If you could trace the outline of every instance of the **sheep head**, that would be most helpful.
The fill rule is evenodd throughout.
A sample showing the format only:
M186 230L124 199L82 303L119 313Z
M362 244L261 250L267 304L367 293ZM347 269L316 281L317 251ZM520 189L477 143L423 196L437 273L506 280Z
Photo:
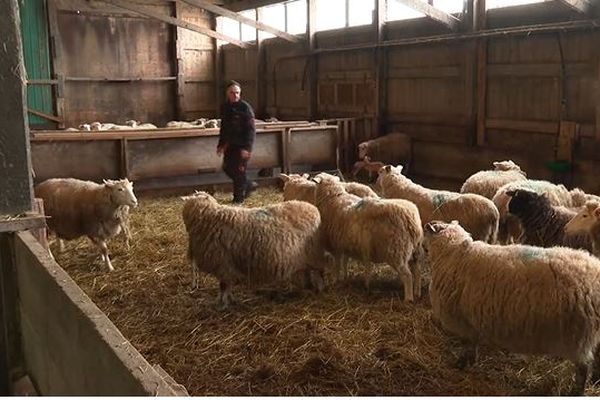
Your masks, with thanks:
M126 178L121 180L103 180L106 189L110 191L110 197L113 202L118 205L126 205L132 207L138 207L138 201L134 193L133 188L133 183Z
M539 194L533 191L521 189L507 190L506 195L510 197L508 205L508 211L512 214L519 216L522 216L529 213L537 211L542 211L550 208L551 205L547 195L545 193Z
M588 233L592 231L600 222L600 203L596 201L588 201L582 209L565 225L564 230L567 234Z

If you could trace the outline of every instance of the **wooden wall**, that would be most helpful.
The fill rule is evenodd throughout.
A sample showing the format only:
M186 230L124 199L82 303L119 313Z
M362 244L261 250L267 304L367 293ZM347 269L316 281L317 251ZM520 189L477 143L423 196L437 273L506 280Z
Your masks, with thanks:
M560 33L552 32L487 38L487 53L481 62L486 74L484 96L477 84L478 39L448 41L441 43L385 47L384 76L383 132L403 131L414 138L414 177L438 186L457 189L463 180L477 170L489 168L493 160L509 158L521 163L531 177L550 179L600 193L600 182L595 177L600 167L599 145L595 138L600 138L600 36L597 30ZM318 54L318 118L375 115L378 98L376 91L378 65L375 49ZM303 46L292 46L279 39L265 40L267 79L277 87L277 100L269 90L268 112L277 117L309 118L309 92L302 91L306 59ZM560 22L587 18L556 2L543 3L488 11L487 28ZM572 176L553 174L544 164L554 160L560 121L573 121L579 124L582 137L575 149L575 168ZM318 49L373 43L375 37L374 26L319 32L316 36ZM429 19L390 22L385 26L384 41L450 33L443 27ZM250 60L243 51L224 46L225 60L224 76L235 80L238 74L249 83L246 95L255 82ZM483 142L477 145L477 127L478 117L485 126ZM275 82L271 74L278 59L298 55L279 62Z
M79 0L51 0L50 21L54 26L55 57L54 61L55 73L64 79L64 93L59 93L59 97L64 99L64 112L66 126L76 126L81 123L95 121L123 123L128 119L136 119L161 125L174 118L190 119L215 115L214 94L214 41L206 36L174 27L165 23L108 5L104 6ZM199 9L163 2L146 0L143 5L153 11L183 19L209 28L213 22L207 13Z

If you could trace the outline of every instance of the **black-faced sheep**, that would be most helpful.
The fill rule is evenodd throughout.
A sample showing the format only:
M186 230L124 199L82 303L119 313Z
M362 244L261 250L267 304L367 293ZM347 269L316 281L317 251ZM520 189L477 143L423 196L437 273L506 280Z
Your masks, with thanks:
M117 181L105 180L103 184L69 178L67 179L48 179L35 187L35 196L43 199L45 213L48 217L47 222L49 230L55 233L59 239L71 240L85 235L100 248L103 260L109 272L114 270L109 255L106 241L120 232L128 217L129 207L136 207L138 203L133 190L133 184L126 179Z
M582 395L600 340L600 260L584 251L558 247L543 248L521 245L491 245L475 240L458 224L451 224L435 221L425 226L425 243L432 272L430 295L434 319L439 321L445 330L467 341L458 365L463 367L476 361L478 343L489 343L515 353L553 356L571 360L576 366L576 378L573 393Z
M515 190L506 192L511 199L508 205L510 214L516 216L519 220L523 230L523 234L519 241L522 243L542 247L562 246L587 250L592 252L592 243L586 235L569 235L565 233L565 226L577 213L564 207L552 206L547 194L540 194L527 190Z

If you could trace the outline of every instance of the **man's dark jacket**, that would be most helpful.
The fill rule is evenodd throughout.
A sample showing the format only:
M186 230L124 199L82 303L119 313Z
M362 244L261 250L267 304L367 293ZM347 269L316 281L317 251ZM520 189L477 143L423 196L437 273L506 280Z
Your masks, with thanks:
M242 100L235 103L226 102L221 107L221 126L218 147L226 145L229 147L234 147L247 150L251 152L256 134L253 108L246 102Z

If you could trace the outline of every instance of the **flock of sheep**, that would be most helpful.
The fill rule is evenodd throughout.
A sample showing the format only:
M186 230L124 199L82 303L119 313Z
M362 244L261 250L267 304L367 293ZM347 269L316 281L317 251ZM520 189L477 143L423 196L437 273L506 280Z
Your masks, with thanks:
M284 185L284 202L257 208L246 208L220 204L208 193L200 192L184 197L182 216L188 236L188 255L195 287L201 272L215 276L220 281L219 304L225 308L233 301L232 287L237 284L259 285L267 282L300 280L320 292L325 286L325 272L331 267L338 279L346 278L348 257L365 264L367 288L372 264L385 263L395 270L404 288L404 299L409 302L417 300L422 292L421 273L425 267L431 271L430 294L433 319L447 331L465 340L458 366L465 367L477 361L477 344L485 342L519 353L557 356L571 361L577 366L573 393L582 395L591 370L594 381L600 377L600 296L600 198L577 189L569 191L563 186L544 181L529 180L519 166L511 161L494 162L494 170L479 172L467 179L459 193L426 188L413 182L403 174L402 166L380 165L375 186L379 194L366 185L342 182L338 177L321 172L311 179L308 175L281 175ZM105 241L127 227L129 208L138 206L132 183L125 179L98 184L70 179L51 179L36 186L36 197L43 198L50 230L65 240L87 235L100 249L107 269L113 270Z
M67 131L102 131L125 130L147 130L158 129L158 127L151 123L143 123L139 121L131 119L126 121L125 125L121 125L113 123L102 123L97 121L90 123L84 123L79 125L78 128L68 128ZM177 128L186 128L209 129L220 128L221 119L216 119L201 118L191 121L169 121L164 128L172 129ZM269 123L280 122L275 118L269 118L265 120L254 120L258 123Z

